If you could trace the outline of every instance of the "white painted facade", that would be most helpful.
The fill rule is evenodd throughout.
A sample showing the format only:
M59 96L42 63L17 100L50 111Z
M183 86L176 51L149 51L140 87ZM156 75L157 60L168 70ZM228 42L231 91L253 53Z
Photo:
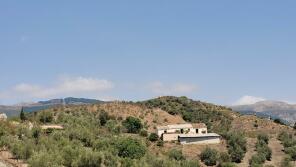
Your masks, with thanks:
M207 128L205 124L201 123L202 124L180 124L161 126L157 127L157 133L160 138L164 141L180 141L181 144L216 144L220 143L220 135L213 133L207 133Z

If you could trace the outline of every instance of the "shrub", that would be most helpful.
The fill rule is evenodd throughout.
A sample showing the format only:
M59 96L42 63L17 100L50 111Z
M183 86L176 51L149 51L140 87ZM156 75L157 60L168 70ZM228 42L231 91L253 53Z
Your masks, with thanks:
M29 141L27 140L25 144L20 142L15 142L17 143L12 144L12 148L11 150L13 154L16 157L14 158L20 159L24 159L26 160L30 158L33 153L33 144Z
M170 159L173 159L178 161L183 160L185 160L185 157L183 155L181 150L173 149L169 151L168 155Z
M163 147L164 143L162 140L158 140L157 144L156 145L160 147Z
M140 119L133 117L129 116L129 118L128 116L124 122L123 120L123 126L127 129L128 133L139 133L139 132L142 128L143 126Z
M118 123L114 120L108 120L106 124L104 125L108 128L109 132L110 132L114 134L119 134L121 130L120 126L116 124Z
M221 152L219 158L220 162L222 163L226 162L230 162L231 160L231 159L228 153L226 152Z
M151 141L154 142L158 140L158 135L155 133L151 133L148 138L150 142Z
M54 153L45 151L38 151L40 152L35 152L32 157L28 160L28 163L30 167L53 167L62 166L62 160L58 153Z
M118 152L118 156L125 158L138 159L144 156L146 152L146 147L139 141L135 139L129 138L124 138L119 141L117 145Z
M256 146L257 156L261 157L265 157L264 158L263 162L256 162L256 164L262 164L266 161L264 160L271 160L272 152L270 148L268 146L269 137L265 134L260 134L257 136L258 142L257 140Z
M140 136L147 137L148 135L148 134L147 130L144 130L144 129L140 131Z
M62 149L61 155L63 159L63 165L69 167L73 166L74 163L79 157L80 152L82 151L76 148L74 148L69 145L68 145L66 146Z
M80 167L101 167L102 159L102 154L98 152L94 152L89 150L85 150L81 155L76 163L77 166Z
M101 111L99 115L99 117L100 125L104 126L110 118L108 113L104 111Z
M208 146L205 150L203 150L200 156L201 157L201 161L205 163L205 165L210 166L216 165L216 163L218 159L218 154L217 150L209 148Z
M232 162L235 162L240 163L244 156L247 150L246 149L246 141L245 136L241 133L235 132L231 132L226 135L226 136L228 148L228 152L231 158Z
M239 145L235 144L235 145L229 147L228 149L232 162L240 163L243 158L244 158L245 152Z
M39 121L43 123L51 123L53 120L53 114L51 112L43 111L44 112L40 112L39 115Z
M38 140L41 134L41 129L38 127L34 127L32 130L32 137L37 140Z
M292 147L286 148L285 151L291 158L293 161L296 161L296 146L294 146Z
M269 138L267 134L259 134L257 137L257 139L260 141L264 141L267 145L269 141Z
M266 160L271 160L272 152L270 148L265 144L266 145L263 145L257 148L258 155L259 154L264 156Z
M264 155L260 154L257 154L253 155L249 162L249 164L253 167L255 165L259 165L264 163L265 161L266 160Z

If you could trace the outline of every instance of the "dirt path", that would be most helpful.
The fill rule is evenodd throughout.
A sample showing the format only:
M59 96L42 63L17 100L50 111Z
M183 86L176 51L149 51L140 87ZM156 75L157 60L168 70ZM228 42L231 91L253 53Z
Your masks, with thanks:
M271 148L272 152L272 157L271 161L266 161L265 164L266 165L280 166L280 163L283 158L285 155L285 154L282 150L284 149L283 145L280 142L280 141L275 138L271 138L269 142L269 147Z
M255 150L255 144L257 140L256 138L248 138L247 141L247 153L246 153L244 158L240 164L237 165L240 167L248 167L249 165L249 161L254 154L256 153Z

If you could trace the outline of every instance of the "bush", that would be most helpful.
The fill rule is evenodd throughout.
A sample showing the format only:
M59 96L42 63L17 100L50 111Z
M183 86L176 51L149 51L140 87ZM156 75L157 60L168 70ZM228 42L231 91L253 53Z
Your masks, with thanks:
M229 162L231 162L231 159L228 153L226 152L221 152L219 157L220 163Z
M114 120L108 120L106 124L105 125L109 131L110 132L114 134L119 134L121 130L121 128L118 124L117 126L117 122Z
M12 143L12 148L11 150L16 159L24 159L26 160L30 158L33 153L33 146L32 142L27 140L26 143L18 142L17 142L13 144Z
M146 147L139 141L135 139L129 138L124 138L119 141L117 145L118 152L118 156L125 158L138 159L144 156L146 152Z
M232 162L240 163L242 159L243 159L246 152L247 151L246 146L246 140L245 136L241 133L233 132L231 132L226 135L226 136L228 148L228 152L231 158Z
M154 142L158 140L158 135L155 133L151 133L148 138L150 142L151 141Z
M58 153L54 153L45 151L38 151L40 152L35 152L32 157L28 160L28 163L30 167L55 167L62 166L62 160Z
M265 157L264 158L264 161L260 163L258 162L259 163L255 162L258 164L262 164L266 161L265 160L271 160L272 152L270 148L268 146L269 137L265 134L261 134L257 136L258 142L257 140L256 146L257 156L261 157Z
M257 154L253 155L249 162L249 164L253 167L255 165L259 165L264 163L265 161L266 160L264 155L260 154Z
M99 117L100 125L104 126L110 118L108 113L104 111L102 111L101 113L100 111Z
M43 123L51 123L53 120L53 114L50 112L42 111L44 112L40 112L39 115L39 121Z
M34 127L32 130L32 137L37 140L38 140L41 134L41 128L37 127Z
M98 152L94 152L89 150L85 150L81 155L75 165L77 165L79 167L101 167L102 159L102 154Z
M201 157L201 161L205 163L205 165L209 166L213 166L216 165L218 158L218 154L217 150L213 149L207 147L205 150L203 150L200 156Z
M144 130L144 129L140 131L140 136L147 137L148 135L148 134L147 130Z
M183 155L181 150L173 149L171 150L170 150L168 154L169 158L175 160L180 161L181 160L185 160L185 157Z
M257 137L257 139L260 141L264 141L267 145L269 141L269 138L267 134L259 134Z
M296 146L292 147L290 147L285 149L285 152L290 156L293 161L296 161Z
M63 165L69 167L73 166L74 163L79 157L80 152L82 151L76 148L74 148L69 145L65 146L62 150L61 155L64 161L63 160Z
M262 155L266 158L265 159L270 161L271 160L272 152L270 148L266 145L263 145L257 148L257 150L258 154Z
M129 118L128 116L124 122L123 120L123 126L127 129L128 133L139 133L139 132L142 128L143 126L140 119L133 117L129 116Z
M164 143L162 140L158 140L157 144L156 145L160 147L163 147Z
M228 149L232 162L240 163L243 158L244 158L245 152L239 145L235 144L235 145L229 147Z

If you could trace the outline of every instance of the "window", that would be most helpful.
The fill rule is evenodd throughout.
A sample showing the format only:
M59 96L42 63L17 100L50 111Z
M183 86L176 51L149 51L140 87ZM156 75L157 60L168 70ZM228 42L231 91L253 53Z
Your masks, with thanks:
M199 130L197 128L196 131L197 135L199 132Z
M185 133L184 132L184 129L181 129L181 134Z

